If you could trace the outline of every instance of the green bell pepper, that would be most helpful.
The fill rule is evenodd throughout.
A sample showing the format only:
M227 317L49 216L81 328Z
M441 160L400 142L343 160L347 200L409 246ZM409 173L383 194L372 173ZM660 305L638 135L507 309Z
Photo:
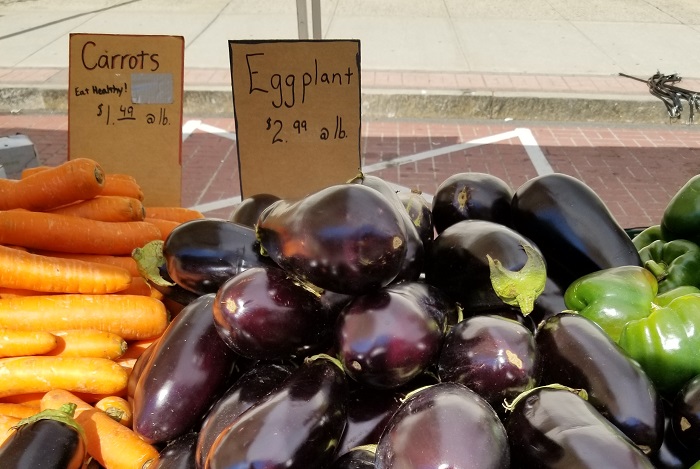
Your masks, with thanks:
M700 174L694 176L684 184L672 198L666 207L660 224L663 238L667 240L678 239L685 239L700 245Z
M687 285L700 287L700 246L688 240L675 239L670 241L656 240L638 250L644 267L651 271L658 281L658 292L663 293L678 287Z
M660 225L653 225L648 227L632 238L632 242L635 247L638 251L647 246L653 242L659 240L663 240L661 229Z

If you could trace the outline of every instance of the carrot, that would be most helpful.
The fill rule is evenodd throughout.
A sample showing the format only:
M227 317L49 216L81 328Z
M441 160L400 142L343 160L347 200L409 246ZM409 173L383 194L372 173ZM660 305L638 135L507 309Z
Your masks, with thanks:
M91 357L113 359L121 357L127 350L127 342L119 336L113 333L99 330L92 330L88 329L82 330L75 330L57 331L53 332L57 340L57 344L55 348L46 355L53 356L78 357Z
M151 297L136 295L123 295L117 294L105 295L57 294L55 295L33 296L0 299L0 328L11 328L19 330L40 331L56 331L74 329L96 329L114 333L127 341L159 337L168 325L168 314L162 302Z
M93 405L94 407L106 413L116 421L125 426L131 427L133 420L132 408L128 401L122 397L118 396L108 396L101 399Z
M11 329L2 329L0 332L0 357L11 357L16 356L39 355L44 354L49 352L56 348L58 339L51 333L44 331L22 331Z
M165 241L169 234L177 227L182 223L175 221L149 217L145 217L144 221L152 224L160 230L161 236L161 240Z
M204 218L204 215L200 212L196 210L182 207L172 206L147 206L145 210L146 217L174 221L182 223L196 219Z
M0 398L0 402L6 403L10 403L21 404L34 407L39 409L40 401L44 394L43 392L38 392L36 393L26 393L8 396Z
M133 277L129 287L122 291L118 292L118 294L136 295L147 296L152 296L152 289L150 285L143 277L137 276L138 277Z
M53 168L52 167L52 166L45 165L41 165L39 166L24 168L21 172L20 179L23 179L38 172Z
M101 167L96 161L86 158L77 158L36 173L19 180L1 179L0 184L0 192L2 196L0 200L0 210L7 210L19 208L36 211L48 210L78 201L93 198L101 193L105 185L105 174Z
M39 250L33 249L35 250L30 251L36 254L41 254L52 257L69 258L91 262L116 266L124 268L134 277L140 276L137 263L130 255L107 255L95 254L71 253L55 251Z
M34 405L34 406L22 404L14 403L0 403L0 415L4 415L19 418L25 418L35 414L39 412L39 407Z
M78 357L32 356L28 357L0 358L0 397L24 393L39 392L45 392L58 388L67 390L100 394L116 394L126 388L128 377L128 373L120 366L112 360L102 358Z
M144 199L144 194L141 187L137 181L133 176L126 174L108 173L106 177L105 186L102 192L102 195L111 195L131 197L143 201Z
M27 296L46 295L50 293L32 290L22 289L16 289L12 288L0 287L0 298L9 298L21 296Z
M50 210L51 213L56 213L109 222L143 221L145 215L145 210L141 201L132 197L101 195L92 198Z
M46 393L41 402L41 409L57 408L66 403L76 403L75 419L84 429L86 440L87 452L106 469L139 469L144 468L157 459L159 454L156 448L139 437L137 433L130 428L118 422L107 414L84 401L69 391L57 389Z
M154 338L150 339L132 341L128 342L127 350L120 358L124 359L133 358L138 358L142 353L156 342L158 338Z
M6 441L16 430L15 426L18 424L21 419L15 417L4 415L0 415L0 445Z
M126 270L119 267L73 259L57 258L21 251L0 245L0 287L31 290L53 293L112 293L125 290L132 283L132 275Z
M130 255L135 247L140 247L153 240L161 239L160 230L152 224L144 221L112 223L64 215L41 212L10 210L12 211L0 211L0 244L12 244L31 248L76 253L122 255Z

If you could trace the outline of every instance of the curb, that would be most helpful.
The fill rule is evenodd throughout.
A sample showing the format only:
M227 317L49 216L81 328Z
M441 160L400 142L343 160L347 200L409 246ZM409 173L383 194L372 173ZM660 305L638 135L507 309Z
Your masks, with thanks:
M669 119L664 104L653 96L639 95L594 95L563 93L537 93L497 91L489 92L467 92L444 90L427 92L418 90L369 89L362 92L362 118L371 120L410 119L451 120L456 119L545 121L566 122L668 124ZM0 113L67 113L67 89L42 87L19 87L5 86L0 88ZM232 91L223 87L219 89L185 88L183 106L183 115L214 116L233 116Z

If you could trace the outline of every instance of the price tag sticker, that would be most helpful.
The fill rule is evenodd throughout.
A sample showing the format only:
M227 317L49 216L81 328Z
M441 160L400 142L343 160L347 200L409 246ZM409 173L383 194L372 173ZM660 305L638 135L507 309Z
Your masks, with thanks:
M88 157L97 161L107 173L128 174L134 176L142 188L146 205L167 205L176 206L181 204L181 165L184 52L184 37L178 36L122 35L73 33L69 40L68 158Z
M360 146L361 121L360 44L358 40L319 40L235 41L229 41L241 194L243 198L262 193L274 194L282 198L297 198L327 186L344 182L355 176L361 167Z

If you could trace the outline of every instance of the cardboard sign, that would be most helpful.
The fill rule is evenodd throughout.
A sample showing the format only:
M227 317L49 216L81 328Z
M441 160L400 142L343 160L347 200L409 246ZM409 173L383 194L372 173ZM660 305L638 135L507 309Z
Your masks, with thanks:
M261 193L270 193L282 198L296 198L330 185L344 182L355 176L360 168L360 112L361 100L360 77L360 45L358 40L334 40L296 41L229 41L241 193L242 198Z
M131 174L143 188L145 205L164 205L177 206L181 204L181 184L182 113L184 56L184 38L179 36L117 35L97 34L70 34L69 65L68 158L88 157L97 161L107 173Z

